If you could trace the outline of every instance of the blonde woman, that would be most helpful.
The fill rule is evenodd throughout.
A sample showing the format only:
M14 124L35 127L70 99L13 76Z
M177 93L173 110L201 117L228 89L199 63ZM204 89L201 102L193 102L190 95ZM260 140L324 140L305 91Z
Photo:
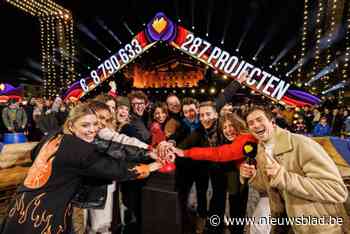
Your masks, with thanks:
M63 133L44 139L32 152L33 163L24 182L19 188L15 197L15 201L10 209L1 231L2 234L24 233L28 234L51 233L73 233L72 228L72 206L71 202L76 192L83 182L84 179L97 178L121 181L131 180L146 176L149 172L144 165L136 166L123 160L117 160L112 157L107 157L98 151L96 145L91 144L95 139L99 126L98 120L95 113L88 104L80 104L71 110L64 125Z

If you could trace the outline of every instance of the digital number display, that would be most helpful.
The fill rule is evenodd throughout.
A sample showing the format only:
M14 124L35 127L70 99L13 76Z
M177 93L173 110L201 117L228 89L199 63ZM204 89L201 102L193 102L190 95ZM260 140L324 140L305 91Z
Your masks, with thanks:
M117 72L122 66L122 64L126 64L130 62L143 52L143 49L137 39L132 39L131 43L127 44L116 53L99 65L97 69L90 72L90 77L92 78L95 85L96 86L113 74ZM89 88L85 79L80 79L80 85L84 92L89 92Z

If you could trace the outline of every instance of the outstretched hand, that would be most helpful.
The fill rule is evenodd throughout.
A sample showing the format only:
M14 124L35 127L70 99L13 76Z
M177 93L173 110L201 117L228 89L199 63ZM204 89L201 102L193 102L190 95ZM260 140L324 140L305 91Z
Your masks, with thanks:
M116 84L115 81L111 81L110 80L109 85L112 91L115 91L117 87L116 88Z
M150 169L148 165L146 164L139 164L133 168L133 170L137 175L137 179L142 179L148 177L150 174Z
M172 147L174 146L170 143L166 141L163 141L159 143L157 147L157 154L159 159L162 160L166 159L167 154L170 153L171 146Z
M175 147L172 147L171 149L174 154L179 157L185 157L184 152L183 150Z
M176 157L174 150L173 151L174 147L173 144L165 141L159 143L155 151L153 151L153 157L155 153L157 156L157 161L163 164L163 165L168 163L170 162L174 162L174 161Z
M245 82L249 79L249 73L246 71L245 71L241 73L237 79L237 81L241 84Z

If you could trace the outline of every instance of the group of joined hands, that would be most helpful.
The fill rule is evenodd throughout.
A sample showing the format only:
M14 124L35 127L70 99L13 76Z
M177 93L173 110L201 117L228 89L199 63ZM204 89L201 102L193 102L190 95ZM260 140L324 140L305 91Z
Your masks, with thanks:
M163 165L174 162L177 155L179 157L184 157L184 153L183 150L176 148L173 143L165 141L161 141L156 148L152 150L151 155L152 158L156 160Z

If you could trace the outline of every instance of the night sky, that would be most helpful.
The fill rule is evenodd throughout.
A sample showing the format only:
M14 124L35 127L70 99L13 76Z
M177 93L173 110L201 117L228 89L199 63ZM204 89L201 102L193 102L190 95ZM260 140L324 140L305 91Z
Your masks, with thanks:
M82 25L88 28L113 53L130 41L132 37L124 25L125 22L135 34L143 28L142 24L148 22L157 12L162 11L175 21L181 18L181 24L199 36L224 49L233 54L237 54L235 50L246 29L251 25L241 46L239 55L250 61L263 41L267 39L266 47L260 53L258 61L252 62L257 65L267 67L293 37L300 41L300 32L302 24L303 1L245 0L236 1L228 0L215 1L211 0L204 1L194 0L148 0L143 1L135 0L121 1L101 0L97 1L77 0L62 0L57 1L73 13L77 42L78 59L82 63L77 65L77 70L83 76L89 73L87 66L94 68L100 63L94 58L86 53L82 48L88 49L103 60L110 55L106 50L79 30L78 25ZM0 80L16 84L20 82L31 83L37 83L30 77L32 73L40 77L42 72L34 64L40 62L40 39L39 24L37 19L5 3L0 3L0 24L1 32L0 55ZM108 28L112 30L122 42L122 46L118 43L103 29L98 25L97 20L103 21ZM225 33L224 44L220 43ZM291 68L297 61L288 64ZM209 36L205 36L208 30Z

